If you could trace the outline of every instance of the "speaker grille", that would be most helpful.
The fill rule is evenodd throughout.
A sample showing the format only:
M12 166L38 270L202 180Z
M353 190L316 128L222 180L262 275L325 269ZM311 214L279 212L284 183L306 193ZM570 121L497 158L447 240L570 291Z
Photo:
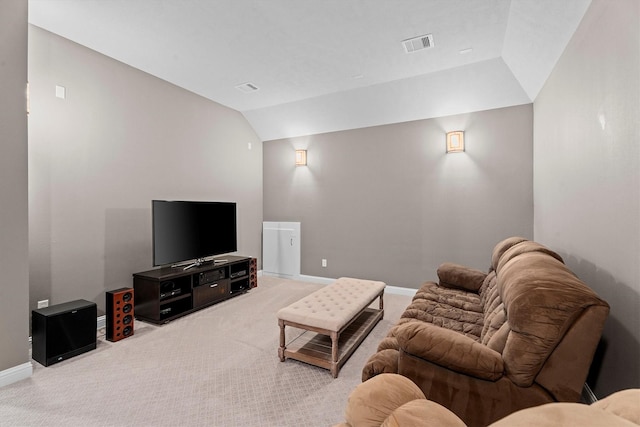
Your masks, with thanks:
M255 258L251 258L250 261L249 275L250 283L250 288L254 288L258 286L257 275L257 259Z
M134 292L132 288L122 288L115 290L106 292L106 338L110 341L118 341L134 334L134 329Z

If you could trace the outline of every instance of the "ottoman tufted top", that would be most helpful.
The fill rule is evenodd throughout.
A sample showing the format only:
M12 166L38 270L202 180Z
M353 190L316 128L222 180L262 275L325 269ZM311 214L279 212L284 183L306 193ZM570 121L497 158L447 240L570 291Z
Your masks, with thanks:
M294 303L279 310L277 314L277 318L303 325L315 327L337 332L375 299L385 287L385 282L343 277L338 279L333 283L316 291Z

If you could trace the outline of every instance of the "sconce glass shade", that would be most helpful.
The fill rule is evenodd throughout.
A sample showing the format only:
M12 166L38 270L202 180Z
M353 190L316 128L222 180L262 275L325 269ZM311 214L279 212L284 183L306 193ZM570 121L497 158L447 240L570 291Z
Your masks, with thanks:
M307 151L305 150L296 150L295 153L295 165L298 166L306 166L307 164Z
M448 153L461 152L465 152L464 143L464 131L454 131L446 133L446 152Z

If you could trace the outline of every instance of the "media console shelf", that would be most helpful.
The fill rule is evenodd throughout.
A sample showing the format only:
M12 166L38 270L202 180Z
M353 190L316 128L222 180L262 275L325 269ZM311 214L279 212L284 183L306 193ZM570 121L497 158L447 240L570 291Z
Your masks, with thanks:
M256 263L255 259L239 256L224 256L202 265L185 270L181 267L172 268L167 267L133 274L134 300L135 304L134 311L136 319L158 324L165 323L234 296L241 294L256 286L255 267Z

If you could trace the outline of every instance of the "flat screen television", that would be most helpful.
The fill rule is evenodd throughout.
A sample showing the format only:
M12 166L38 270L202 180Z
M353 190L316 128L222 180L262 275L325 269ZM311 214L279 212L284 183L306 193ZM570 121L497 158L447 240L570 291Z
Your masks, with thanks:
M208 257L229 253L237 251L236 202L178 201L152 200L152 208L153 266L160 266L185 264L192 260L192 266L199 265Z

